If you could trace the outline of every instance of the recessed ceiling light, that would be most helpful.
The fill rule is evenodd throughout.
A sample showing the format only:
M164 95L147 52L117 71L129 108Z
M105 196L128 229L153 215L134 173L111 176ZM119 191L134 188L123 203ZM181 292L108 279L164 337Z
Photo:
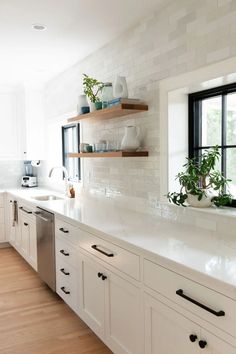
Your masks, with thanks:
M32 27L33 29L38 31L42 31L46 30L46 26L42 24L33 24Z

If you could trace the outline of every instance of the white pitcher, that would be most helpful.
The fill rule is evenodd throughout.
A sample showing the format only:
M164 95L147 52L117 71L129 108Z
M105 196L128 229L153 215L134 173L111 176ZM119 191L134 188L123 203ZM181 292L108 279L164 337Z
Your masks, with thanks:
M135 151L140 147L139 130L134 126L126 126L125 129L125 134L122 140L121 145L121 149L124 151Z

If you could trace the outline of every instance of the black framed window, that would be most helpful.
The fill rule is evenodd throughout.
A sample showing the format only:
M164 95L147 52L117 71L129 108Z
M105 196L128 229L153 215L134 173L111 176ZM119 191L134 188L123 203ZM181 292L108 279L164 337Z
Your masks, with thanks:
M209 149L216 145L218 145L221 151L221 159L217 167L223 174L226 177L232 180L229 186L230 191L234 199L231 206L236 207L236 83L235 83L195 93L189 94L189 157L199 157L203 150Z
M79 152L80 138L80 128L79 124L70 124L72 125L68 125L62 126L62 154L63 166L68 170L69 176L69 180L76 182L80 180L81 173L80 175L80 159L74 158L70 158L68 157L68 153L75 153Z

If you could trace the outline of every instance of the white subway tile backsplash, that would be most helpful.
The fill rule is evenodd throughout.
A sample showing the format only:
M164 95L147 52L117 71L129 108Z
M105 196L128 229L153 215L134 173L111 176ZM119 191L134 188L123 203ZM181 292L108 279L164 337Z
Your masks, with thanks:
M198 1L182 0L171 0L161 2L159 8L136 26L49 82L46 88L46 114L49 121L62 115L76 110L78 96L82 91L82 83L81 76L84 72L103 81L114 81L116 74L127 76L130 97L142 98L149 104L149 111L133 116L127 116L123 118L100 121L83 122L83 141L93 143L101 139L121 141L124 133L124 128L127 124L140 126L142 146L148 149L151 155L147 158L107 159L84 159L84 182L85 190L102 195L117 198L117 203L123 203L128 207L158 214L168 218L173 216L182 222L198 224L208 229L222 231L219 224L208 215L206 220L200 215L197 220L193 211L169 206L156 205L156 201L160 196L160 144L159 111L158 103L159 97L158 85L160 80L196 69L211 63L236 55L235 31L236 1L228 0L202 0Z

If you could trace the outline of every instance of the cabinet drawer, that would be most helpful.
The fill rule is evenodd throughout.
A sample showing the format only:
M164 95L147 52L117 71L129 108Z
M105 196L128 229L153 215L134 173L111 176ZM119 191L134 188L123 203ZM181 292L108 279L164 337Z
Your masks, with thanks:
M80 235L79 240L79 245L85 250L113 266L114 267L127 274L135 279L140 280L140 258L136 255L131 252L124 249L111 243L105 241L89 233L84 233Z
M57 238L56 239L55 244L56 242L56 259L59 260L61 260L60 259L68 264L76 267L78 262L77 261L77 253L78 253L77 249L63 240L63 241Z
M56 289L57 293L72 309L76 311L77 296L76 293L76 284L66 280L64 276L61 276L58 272L56 280Z
M144 284L150 288L158 292L183 307L189 310L219 328L235 337L236 337L235 327L236 319L236 301L233 300L217 292L166 269L148 260L144 260ZM222 310L225 314L224 316Z
M60 237L62 237L66 240L73 243L78 244L78 240L79 236L82 231L79 228L75 227L72 225L59 219L56 219L55 222L55 234Z
M25 205L21 203L19 205L19 218L21 218L22 216L22 218L26 217L30 219L31 221L36 223L36 217L33 213L34 209L32 206Z
M56 277L58 277L62 279L69 284L75 284L77 280L76 271L76 269L61 259L61 257L57 257L56 260Z

